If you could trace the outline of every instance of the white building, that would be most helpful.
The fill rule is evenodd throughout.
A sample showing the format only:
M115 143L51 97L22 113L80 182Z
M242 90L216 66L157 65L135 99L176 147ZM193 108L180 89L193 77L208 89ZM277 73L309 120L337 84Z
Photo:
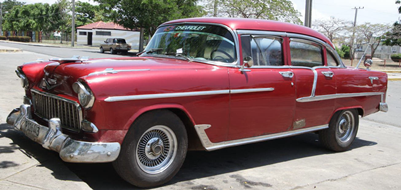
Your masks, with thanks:
M139 46L140 36L140 30L134 31L123 27L123 26L110 22L105 23L105 22L101 21L82 26L77 27L77 45L85 45L98 46L102 43L108 38L123 38L126 40L127 44L131 45L132 49L138 50Z

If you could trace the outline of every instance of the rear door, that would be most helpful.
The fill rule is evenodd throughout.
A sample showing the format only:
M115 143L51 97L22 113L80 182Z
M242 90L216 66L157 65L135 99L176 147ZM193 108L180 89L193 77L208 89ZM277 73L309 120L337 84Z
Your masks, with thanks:
M293 130L309 127L320 127L320 126L328 123L332 114L334 109L335 99L333 98L324 99L336 94L336 76L331 68L328 67L325 63L326 58L325 47L321 44L315 41L297 36L297 38L291 38L289 43L291 58L291 63L293 70L296 89L296 103L295 114L293 122Z

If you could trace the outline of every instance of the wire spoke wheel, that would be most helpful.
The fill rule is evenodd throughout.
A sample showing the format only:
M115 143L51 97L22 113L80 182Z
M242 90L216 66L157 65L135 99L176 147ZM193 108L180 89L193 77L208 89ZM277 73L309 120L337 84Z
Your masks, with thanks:
M174 160L177 150L177 140L175 135L173 131L169 128L165 126L161 125L157 125L150 128L142 135L137 146L137 152L136 156L137 162L140 168L145 172L149 174L157 174L162 172L169 167Z

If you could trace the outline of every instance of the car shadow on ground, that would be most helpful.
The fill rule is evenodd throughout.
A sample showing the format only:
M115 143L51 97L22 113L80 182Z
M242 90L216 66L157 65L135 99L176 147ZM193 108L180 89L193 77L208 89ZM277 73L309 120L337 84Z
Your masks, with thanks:
M69 175L64 171L66 167L60 167L60 164L64 164L59 157L57 153L43 148L42 146L26 137L22 132L14 130L13 127L4 123L0 125L0 138L8 138L11 142L7 144L0 144L0 154L11 154L17 151L21 152L30 159L36 159L41 164L36 167L45 167L52 171L52 175L57 179L67 181L77 181L77 177ZM3 168L14 167L20 165L12 160L4 160L4 156L2 160L0 157L0 169Z
M279 163L291 160L300 159L312 156L335 153L325 149L319 144L317 135L313 133L309 133L292 137L267 141L209 152L203 151L192 151L188 152L185 162L176 176L167 185L172 185L179 182L188 181L199 178L210 177L217 175ZM24 136L21 132L13 130L11 126L6 124L0 124L0 138L9 138L14 142L8 147L2 147L3 153L15 151L15 145L21 148L27 155L36 159L40 162L42 166L52 170L55 178L62 180L72 180L74 177L68 177L59 169L58 164L63 164L57 153L46 149ZM133 189L134 187L120 178L113 168L111 163L99 164L90 164L64 163L66 166L93 189ZM366 146L371 146L378 143L356 138L350 149L355 149Z
M210 177L217 175L273 164L313 156L325 154L332 154L333 152L326 150L319 144L317 135L312 133L297 136L258 143L235 147L210 152L198 151L194 151L188 152L185 162L178 174L167 185L172 185L179 182L188 181L199 178ZM67 163L66 165L93 189L132 189L133 186L121 179L114 170L111 164L71 164ZM357 138L350 149L354 149L366 146L371 146L377 143Z

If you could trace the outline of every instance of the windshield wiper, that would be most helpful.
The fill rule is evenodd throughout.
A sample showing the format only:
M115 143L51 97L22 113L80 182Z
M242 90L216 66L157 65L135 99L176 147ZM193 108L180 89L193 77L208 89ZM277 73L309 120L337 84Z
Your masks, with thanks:
M191 62L194 60L188 56L186 56L180 53L167 53L164 55L176 56L174 57L179 57L183 58L188 61Z
M145 50L145 54L153 53L163 50L163 48L151 48L150 50L146 51Z
M174 56L179 57L181 57L186 59L187 61L191 62L194 60L188 56L186 56L181 54L177 54Z

